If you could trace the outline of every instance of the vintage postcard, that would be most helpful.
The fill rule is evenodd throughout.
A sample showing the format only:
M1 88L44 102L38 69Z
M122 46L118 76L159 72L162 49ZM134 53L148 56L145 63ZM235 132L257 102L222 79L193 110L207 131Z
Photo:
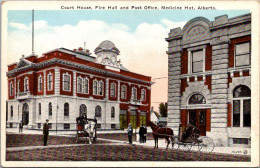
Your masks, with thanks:
M0 4L2 8L1 20L1 166L6 167L63 167L152 166L156 167L209 166L230 166L259 167L259 1L136 1L130 2L122 1L5 1Z

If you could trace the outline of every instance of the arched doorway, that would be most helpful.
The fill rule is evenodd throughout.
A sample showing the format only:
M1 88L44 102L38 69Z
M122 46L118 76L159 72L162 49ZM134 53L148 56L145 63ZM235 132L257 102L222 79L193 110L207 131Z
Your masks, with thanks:
M23 125L28 125L29 121L29 107L27 103L25 103L23 104L22 113L22 121Z
M194 108L196 109L188 110L188 123L198 127L200 131L200 135L206 136L206 109L200 109ZM188 105L195 106L199 105L206 104L206 100L204 96L198 93L194 93L196 94L191 95L190 99L189 97ZM201 107L199 106L198 106L199 108Z

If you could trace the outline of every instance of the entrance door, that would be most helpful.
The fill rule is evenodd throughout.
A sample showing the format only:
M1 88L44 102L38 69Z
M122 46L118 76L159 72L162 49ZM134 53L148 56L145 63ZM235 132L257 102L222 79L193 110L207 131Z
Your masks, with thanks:
M27 103L24 103L23 106L22 117L22 121L23 125L28 125L29 121L29 107Z
M198 127L200 131L200 135L205 136L206 134L206 110L201 110L197 109L199 110L189 110L188 121L188 123Z

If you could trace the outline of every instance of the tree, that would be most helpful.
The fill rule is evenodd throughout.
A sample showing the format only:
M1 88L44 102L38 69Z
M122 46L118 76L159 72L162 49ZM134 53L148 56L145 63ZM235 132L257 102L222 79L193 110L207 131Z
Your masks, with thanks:
M159 110L161 117L167 117L167 103L162 103L164 102L160 103L159 108Z

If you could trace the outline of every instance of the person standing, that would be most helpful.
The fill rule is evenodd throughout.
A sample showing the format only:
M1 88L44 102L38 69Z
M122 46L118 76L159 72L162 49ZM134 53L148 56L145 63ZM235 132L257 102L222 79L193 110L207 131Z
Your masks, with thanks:
M143 123L139 130L140 142L140 143L144 143L144 130Z
M44 146L47 146L48 137L49 133L49 125L48 124L49 120L47 118L46 121L43 126L43 130L44 140Z
M133 130L131 126L131 123L129 123L127 131L128 131L128 134L129 144L132 144L132 138Z
M143 142L144 143L146 143L147 129L148 128L144 125L143 129L144 128Z
M22 133L23 131L23 125L22 120L19 124L19 133Z

